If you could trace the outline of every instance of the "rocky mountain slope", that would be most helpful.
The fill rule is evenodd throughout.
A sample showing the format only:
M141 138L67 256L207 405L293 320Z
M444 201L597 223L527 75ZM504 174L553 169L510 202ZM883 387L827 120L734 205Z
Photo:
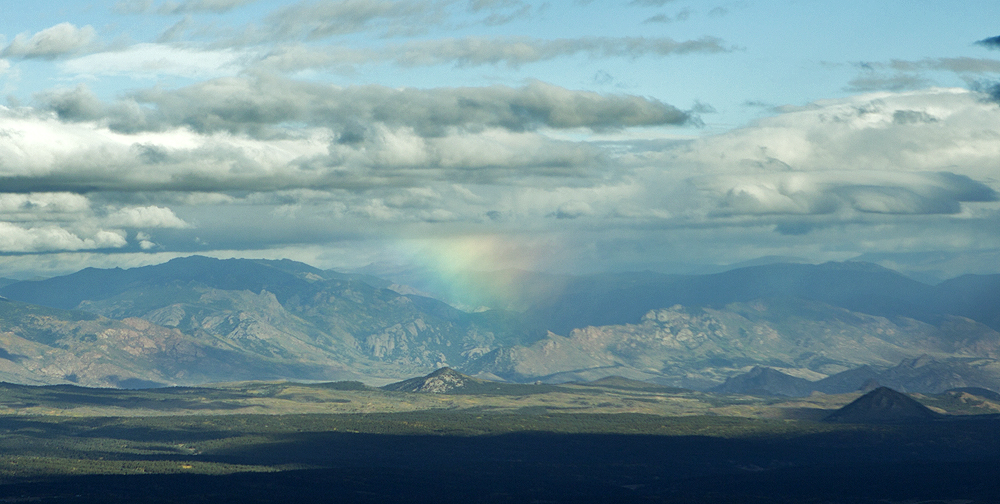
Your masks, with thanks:
M935 325L904 317L889 318L856 312L819 302L792 298L778 298L731 304L718 308L689 308L681 306L652 310L638 323L573 329L566 337L551 333L531 345L500 348L465 366L467 372L489 374L516 381L540 378L547 381L590 380L615 373L634 379L652 380L666 385L703 389L713 386L756 365L777 368L800 377L815 380L864 365L886 368L925 355L939 359L955 357L995 359L1000 355L1000 333L974 320L946 315Z
M1000 295L1000 283L993 277L962 277L933 287L880 267L861 263L759 265L712 275L684 276L639 273L584 276L524 275L522 312L496 310L468 313L378 278L327 271L292 261L220 260L194 256L147 267L124 270L88 269L62 277L0 285L10 309L0 315L0 379L28 383L79 383L89 385L186 384L245 379L363 379L382 383L448 366L474 376L520 382L589 381L612 375L677 387L708 389L761 365L810 382L818 390L831 390L871 379L904 385L907 390L939 390L970 385L990 388L1000 352L995 303ZM780 386L767 371L760 371L763 390ZM901 362L917 362L923 355L927 361L904 372ZM102 343L113 334L121 334L113 344Z
M223 373L232 366L219 366L220 372L209 375L178 372L157 377L161 383L196 383L210 378L216 380L284 378L303 379L344 379L350 377L398 377L477 357L501 344L526 343L529 333L502 311L480 314L464 313L436 300L373 287L366 282L287 261L219 260L192 256L145 268L104 270L88 269L72 275L40 281L15 283L2 289L2 295L63 310L71 309L111 319L142 321L150 330L176 334L207 348L223 348L243 357L232 362L253 361L255 366L240 365L239 372ZM80 364L69 367L65 375L77 374ZM90 381L86 384L104 384L107 380Z

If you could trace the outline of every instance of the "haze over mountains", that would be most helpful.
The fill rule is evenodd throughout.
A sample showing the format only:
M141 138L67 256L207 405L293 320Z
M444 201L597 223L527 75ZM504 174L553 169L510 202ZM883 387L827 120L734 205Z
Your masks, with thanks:
M917 282L893 271L867 263L777 264L747 267L710 275L606 274L577 277L523 274L511 288L514 310L462 311L436 300L378 278L321 270L295 261L220 260L194 256L136 269L87 269L65 276L0 286L0 380L24 383L74 383L99 386L140 386L259 379L331 380L356 379L385 383L449 366L478 377L515 382L589 380L615 375L673 386L711 389L760 365L803 380L791 389L837 391L871 380L911 391L934 391L971 386L1000 389L1000 275L959 277L934 286Z

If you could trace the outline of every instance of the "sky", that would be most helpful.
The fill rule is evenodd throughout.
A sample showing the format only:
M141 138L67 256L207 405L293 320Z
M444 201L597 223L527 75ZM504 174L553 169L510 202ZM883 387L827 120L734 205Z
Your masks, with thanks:
M50 0L42 3L6 2L0 16L0 277L25 278L63 274L86 267L134 267L188 255L295 259L323 268L386 274L420 270L445 278L466 270L521 270L576 274L607 271L691 272L769 258L814 262L866 259L931 282L968 273L1000 273L1000 24L1000 4L994 1L722 1L644 0L533 2L514 0Z

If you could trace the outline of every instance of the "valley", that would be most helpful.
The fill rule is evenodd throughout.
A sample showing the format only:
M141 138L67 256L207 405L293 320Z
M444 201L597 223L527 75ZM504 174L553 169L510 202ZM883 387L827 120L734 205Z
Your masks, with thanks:
M0 385L0 500L17 502L311 502L334 499L340 502L501 502L543 500L549 502L816 502L818 498L850 503L901 502L917 497L985 504L998 489L988 474L997 463L1000 399L962 391L910 396L934 412L931 419L898 421L884 416L886 409L842 423L823 420L867 398L859 393L784 399L709 393L664 387L618 377L563 385L491 383L446 369L377 388L357 382L253 382L139 390L97 389L63 385L49 386Z
M465 312L417 289L369 276L326 271L293 261L223 260L194 256L142 268L80 271L72 275L0 285L0 500L16 502L465 502L903 503L917 499L984 504L1000 492L992 472L997 465L1000 396L1000 325L995 317L995 277L959 278L931 287L875 265L848 263L763 265L708 275L609 274L575 277L521 274L516 306L496 298L494 306Z

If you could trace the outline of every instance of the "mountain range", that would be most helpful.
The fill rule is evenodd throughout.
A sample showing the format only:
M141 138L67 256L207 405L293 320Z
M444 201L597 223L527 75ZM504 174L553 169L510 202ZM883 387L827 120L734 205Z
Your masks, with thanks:
M747 267L709 275L665 275L648 272L575 276L520 273L503 308L468 312L386 279L319 269L289 260L214 259L194 256L134 269L87 269L61 277L0 285L0 380L24 383L76 383L84 385L130 387L258 379L394 381L448 366L481 378L519 382L587 381L613 375L670 386L709 390L760 365L812 383L875 372L880 383L906 363L921 359L925 379L907 378L905 390L918 391L945 385L1000 389L996 359L1000 358L1000 275L964 276L932 286L868 263L774 264Z

